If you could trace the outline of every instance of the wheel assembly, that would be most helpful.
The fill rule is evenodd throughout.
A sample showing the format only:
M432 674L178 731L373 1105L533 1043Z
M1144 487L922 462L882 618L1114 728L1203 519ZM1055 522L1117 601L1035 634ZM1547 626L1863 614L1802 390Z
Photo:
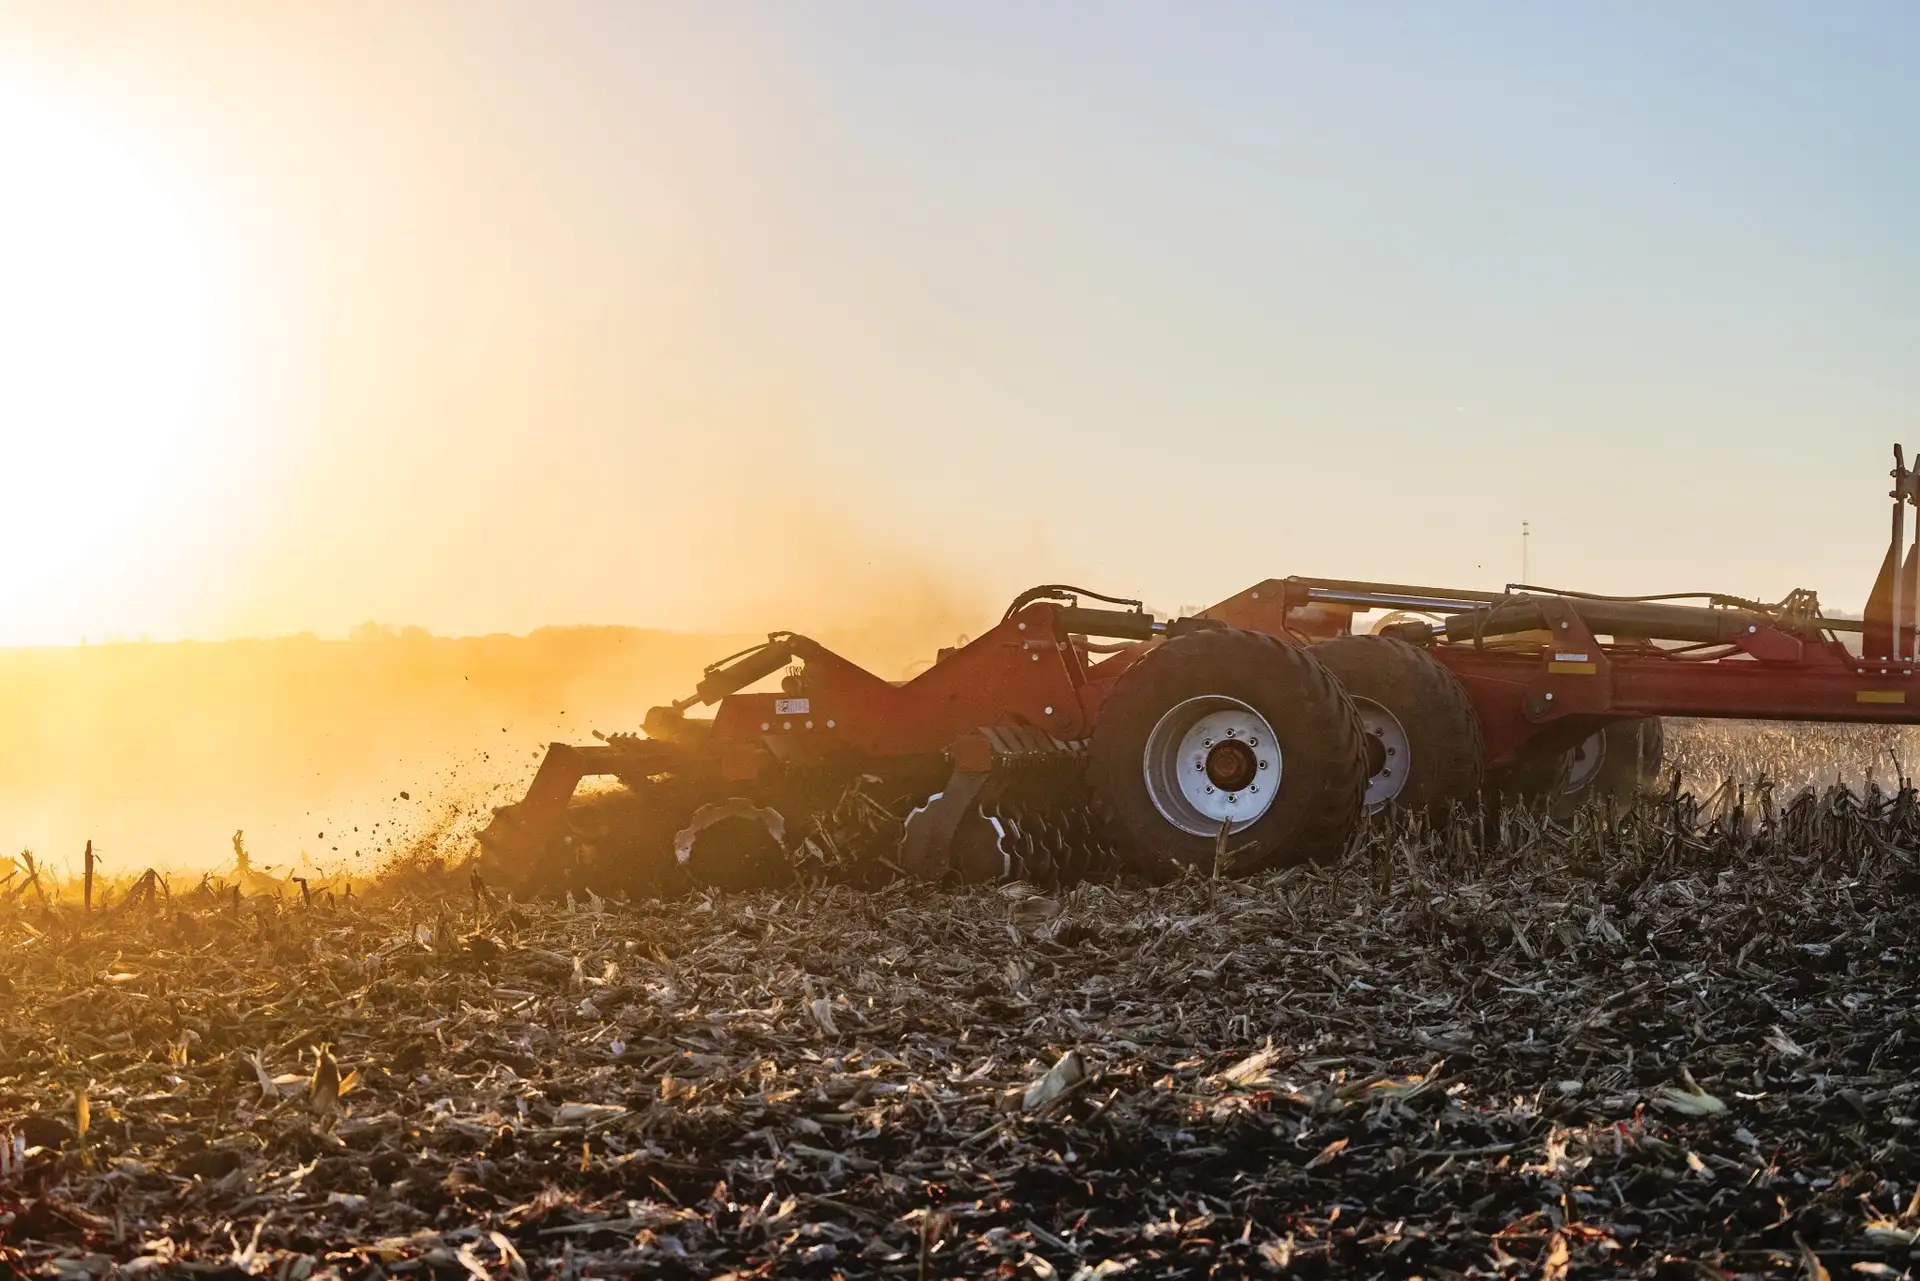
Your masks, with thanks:
M1614 720L1563 750L1535 744L1524 750L1502 789L1527 800L1543 803L1553 813L1564 817L1591 800L1610 797L1624 799L1659 788L1664 755L1664 734L1659 717Z
M1661 719L1655 717L1617 720L1584 739L1571 750L1559 782L1561 792L1577 798L1595 795L1624 797L1659 787L1664 754L1664 736Z
M1337 682L1307 650L1258 633L1217 627L1168 640L1119 677L1101 712L1090 749L1089 780L1115 843L1131 866L1152 879L1166 879L1189 867L1212 871L1224 843L1234 872L1335 856L1344 850L1357 826L1366 779L1360 724Z
M1280 788L1283 756L1273 727L1258 711L1238 699L1218 694L1188 698L1165 711L1152 728L1142 752L1142 765L1148 795L1164 820L1185 833L1206 837L1215 837L1226 824L1231 832L1251 825L1269 810Z
M1385 635L1338 637L1315 646L1311 652L1338 679L1352 701L1363 728L1368 765L1364 807L1370 813L1392 804L1437 815L1456 802L1469 801L1480 789L1485 761L1478 716L1461 684L1435 657L1411 645Z

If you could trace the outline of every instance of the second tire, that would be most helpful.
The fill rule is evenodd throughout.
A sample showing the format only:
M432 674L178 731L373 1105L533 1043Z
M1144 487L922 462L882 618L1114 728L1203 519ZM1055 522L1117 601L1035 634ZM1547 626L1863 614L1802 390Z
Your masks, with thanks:
M1368 777L1364 803L1369 812L1393 805L1438 817L1454 804L1472 802L1482 785L1484 753L1478 716L1462 685L1436 658L1409 643L1387 636L1359 635L1332 639L1314 646L1313 653L1344 687L1362 721L1368 758Z

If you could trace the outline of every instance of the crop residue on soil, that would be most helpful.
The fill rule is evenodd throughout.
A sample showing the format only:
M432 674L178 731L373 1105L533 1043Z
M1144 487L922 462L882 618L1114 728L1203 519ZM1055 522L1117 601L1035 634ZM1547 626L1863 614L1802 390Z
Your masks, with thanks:
M1341 866L1254 879L1071 891L828 888L634 904L518 905L416 894L383 901L190 893L83 917L16 903L0 921L0 1114L14 1119L0 1190L0 1245L10 1266L71 1276L186 1267L229 1275L689 1275L1203 1275L1210 1269L1352 1275L1897 1275L1920 1234L1915 1015L1919 820L1913 792L1811 795L1793 804L1727 792L1709 809L1663 803L1562 828L1525 816L1483 836L1379 829Z

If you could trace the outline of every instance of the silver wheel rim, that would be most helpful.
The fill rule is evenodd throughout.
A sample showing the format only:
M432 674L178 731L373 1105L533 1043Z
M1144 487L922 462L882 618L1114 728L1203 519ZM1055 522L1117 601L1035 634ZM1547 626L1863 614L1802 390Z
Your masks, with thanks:
M1606 731L1596 731L1567 752L1560 789L1563 794L1573 794L1586 789L1598 775L1605 760L1606 750Z
M1410 778L1412 761L1408 737L1400 721L1384 706L1368 698L1351 697L1365 733L1375 742L1382 754L1383 763L1379 771L1369 777L1364 797L1366 812L1376 812L1400 794Z
M1272 725L1248 704L1224 695L1204 695L1185 700L1165 712L1149 734L1143 753L1143 773L1149 797L1162 816L1175 827L1194 836L1216 836L1223 830L1238 831L1258 820L1271 807L1281 781L1282 755Z

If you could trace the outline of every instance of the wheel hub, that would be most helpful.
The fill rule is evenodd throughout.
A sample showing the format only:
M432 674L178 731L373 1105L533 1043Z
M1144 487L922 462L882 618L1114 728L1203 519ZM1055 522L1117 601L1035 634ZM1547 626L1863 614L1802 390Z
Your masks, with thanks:
M1271 807L1281 779L1282 756L1272 725L1248 704L1224 695L1202 695L1182 701L1163 714L1149 735L1143 754L1143 772L1149 796L1163 817L1176 828L1195 835L1214 836L1225 826L1236 831L1259 819Z
M1219 740L1207 752L1204 771L1210 781L1219 791L1236 792L1250 785L1258 769L1258 760L1252 748L1236 738Z
M1384 706L1370 699L1355 696L1352 701L1361 721L1369 775L1363 804L1368 812L1377 811L1400 794L1411 776L1412 759L1408 737L1398 718Z

